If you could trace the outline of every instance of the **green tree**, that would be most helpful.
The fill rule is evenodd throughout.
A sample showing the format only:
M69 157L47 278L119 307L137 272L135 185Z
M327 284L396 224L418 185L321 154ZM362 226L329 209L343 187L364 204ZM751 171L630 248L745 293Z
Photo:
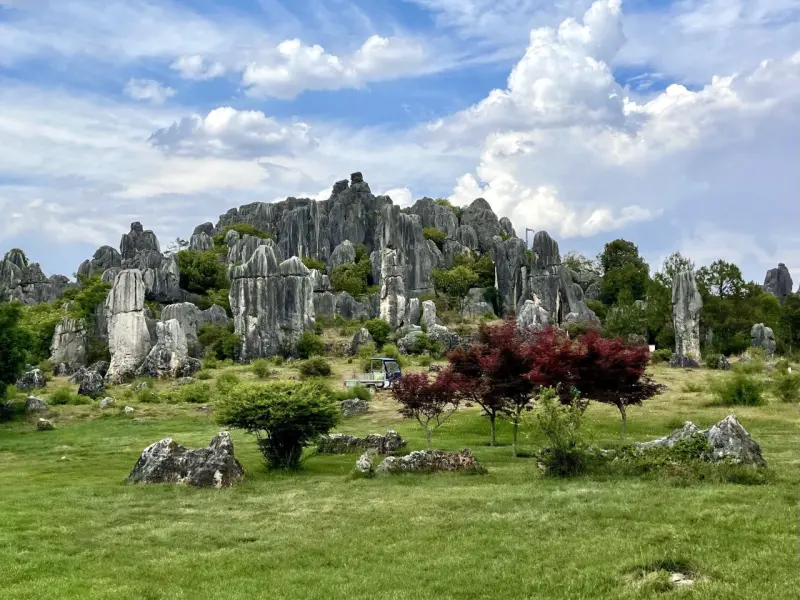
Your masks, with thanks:
M697 279L699 286L704 287L710 295L723 299L729 297L734 297L739 296L744 292L745 283L741 271L738 266L720 259L714 262L708 267L701 267L697 273Z
M423 228L423 234L426 240L430 240L434 242L441 251L446 237L446 233L435 227L429 227L427 228Z
M327 265L323 261L310 256L307 256L302 258L303 263L308 269L320 271L324 273Z
M621 337L626 340L631 336L639 336L647 338L648 332L647 303L640 301L634 301L630 291L626 289L620 292L617 303L607 311L604 327L607 333L615 337Z
M367 286L367 279L362 269L356 264L346 264L340 265L333 269L330 276L331 284L336 291L342 291L346 292L355 298L362 296L366 292Z
M659 284L669 288L671 290L674 278L677 273L689 270L694 270L695 266L694 261L687 257L685 257L679 252L675 252L665 259L661 269L654 274L653 279Z
M569 251L562 259L562 265L576 273L591 273L600 276L601 274L601 268L596 260L591 260L581 253L574 251Z
M787 345L790 352L799 347L800 347L800 295L791 294L784 299L780 320L781 337Z
M391 327L385 320L378 318L367 320L364 326L369 332L378 347L382 347L388 340L391 333Z
M601 284L601 296L604 303L610 305L616 303L620 294L624 290L629 290L635 301L646 298L647 285L649 278L649 266L639 254L637 246L631 242L619 239L606 244L602 253L598 256L598 260L603 270L603 278Z
M212 250L203 251L193 250L183 250L177 253L178 264L180 272L180 287L190 292L198 294L205 294L210 290L217 290L229 288L225 264L220 263L217 253Z
M474 287L478 280L478 275L471 269L463 265L448 269L433 269L432 274L432 279L436 293L445 297L452 308L458 307L471 288Z
M21 326L22 308L17 302L0 304L0 399L5 397L7 387L16 381L25 367L27 354L31 338L27 331Z
M495 266L490 253L482 254L477 260L472 253L465 253L461 254L457 254L454 259L454 267L463 266L472 270L478 277L474 287L489 288L495 287Z

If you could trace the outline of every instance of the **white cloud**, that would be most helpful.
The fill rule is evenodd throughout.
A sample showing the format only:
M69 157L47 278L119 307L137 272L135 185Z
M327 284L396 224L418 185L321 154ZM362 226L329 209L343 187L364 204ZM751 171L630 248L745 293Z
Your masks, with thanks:
M170 65L170 68L178 72L181 77L185 79L196 80L205 80L215 78L224 74L226 69L220 62L212 61L200 55L189 55L180 57Z
M175 90L156 81L148 79L140 79L132 78L125 86L124 91L128 96L136 100L147 100L155 104L162 104L170 97L176 94Z
M287 99L292 99L305 90L331 90L363 86L366 82L395 78L419 73L427 68L425 49L416 41L399 38L385 38L375 35L365 41L363 45L352 55L340 57L329 53L320 45L305 45L298 39L287 40L278 45L276 49L259 60L249 63L244 69L242 81L249 95Z
M209 112L206 117L195 115L183 118L169 127L156 130L149 139L154 146L169 154L188 156L213 156L244 159L251 159L276 154L283 155L306 151L313 148L317 142L312 136L309 125L302 122L283 124L259 111L241 111L228 107L219 107Z

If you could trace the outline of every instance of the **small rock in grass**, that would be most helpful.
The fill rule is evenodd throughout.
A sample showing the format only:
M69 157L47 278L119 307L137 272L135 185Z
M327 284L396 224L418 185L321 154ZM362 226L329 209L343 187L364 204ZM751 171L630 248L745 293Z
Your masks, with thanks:
M48 405L46 401L35 396L31 396L26 399L25 408L26 412L43 412L48 410Z
M55 428L53 422L44 418L40 418L37 423L37 430L42 431L52 430Z
M100 401L99 406L102 409L104 409L115 406L115 399L110 397L106 397Z
M125 406L124 409L124 413L127 414L131 414L134 412L134 408L133 408L129 406Z
M366 477L370 477L375 474L374 467L375 450L368 450L361 455L355 464L354 470L354 474Z

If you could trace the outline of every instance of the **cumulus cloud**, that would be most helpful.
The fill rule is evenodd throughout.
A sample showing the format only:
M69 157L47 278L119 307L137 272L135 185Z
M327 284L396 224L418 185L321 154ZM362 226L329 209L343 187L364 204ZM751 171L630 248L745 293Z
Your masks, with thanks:
M172 88L165 86L154 80L131 78L123 90L128 96L136 100L146 100L156 104L162 104L170 97L177 93Z
M283 124L259 111L240 111L230 107L220 107L209 112L207 116L193 115L154 132L149 139L153 146L169 154L188 156L211 156L244 159L251 159L276 154L294 154L314 148L317 142L311 134L310 126L302 122Z
M646 100L632 99L615 80L610 66L623 46L619 0L598 0L587 10L581 22L567 18L557 29L540 28L533 31L524 57L513 67L506 89L493 91L478 104L429 126L429 133L453 146L483 138L483 151L476 169L460 177L451 199L461 205L483 195L499 214L511 217L517 227L547 228L561 237L592 236L599 232L616 230L685 208L700 217L715 210L724 221L732 217L722 206L732 202L742 214L752 207L746 195L769 173L773 204L788 206L798 185L791 183L786 155L797 160L797 149L780 130L800 124L800 54L762 63L750 73L713 78L709 84L695 92L677 84Z
M298 39L287 40L278 45L276 49L257 61L250 62L244 69L242 81L251 96L292 99L305 90L330 90L359 87L370 81L394 78L418 72L424 67L426 54L422 46L414 41L401 38L385 38L373 34L354 54L341 57L329 53L320 45L305 45Z
M210 60L201 55L188 55L186 56L181 56L170 65L171 69L177 71L182 78L193 80L206 80L215 78L224 74L226 70L224 66L219 62Z

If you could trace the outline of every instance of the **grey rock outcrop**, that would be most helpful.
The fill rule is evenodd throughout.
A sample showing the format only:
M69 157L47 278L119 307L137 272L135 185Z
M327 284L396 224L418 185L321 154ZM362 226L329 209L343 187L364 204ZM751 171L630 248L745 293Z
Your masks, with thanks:
M359 301L355 299L347 292L322 292L313 294L313 303L315 316L332 316L337 315L349 320L356 319L368 319L376 316L376 312L372 302L368 298L363 301Z
M773 330L769 327L766 327L763 323L759 323L752 326L750 334L751 336L751 346L763 348L768 357L774 356L777 346Z
M403 323L404 326L419 325L421 318L421 313L420 302L418 298L410 298L407 305L405 317Z
M244 472L239 462L234 455L233 443L228 432L222 432L212 439L208 447L189 450L169 438L164 439L149 446L144 450L128 477L130 483L160 483L187 484L199 487L211 487L218 488L229 487L243 478Z
M354 245L348 240L344 240L332 252L328 261L329 272L332 272L336 268L343 265L355 263L356 257L356 250Z
M211 249L214 245L212 237L207 233L203 231L192 234L189 243L189 247L191 250L204 251Z
M767 271L762 289L776 297L782 302L786 296L792 293L793 289L793 283L791 275L788 269L784 263L779 263L777 268L774 268Z
M486 288L472 288L469 291L462 307L462 315L468 317L474 318L489 314L495 316L494 308L491 303L486 300Z
M499 221L500 226L505 234L510 237L517 237L512 223L507 217L502 217Z
M458 256L471 254L471 250L455 240L447 239L443 242L442 253L443 266L446 268L452 268L455 264L456 260Z
M109 323L109 347L111 358L107 378L115 384L133 376L137 368L148 354L152 346L151 339L144 313L145 288L140 271L135 269L127 269L120 272L116 277L112 288L107 296L105 308Z
M520 238L510 238L503 241L500 236L496 236L492 239L494 247L493 257L495 264L495 274L496 284L500 298L501 305L506 308L507 312L515 308L519 300L523 297L526 284L525 277L528 260L525 244Z
M95 399L105 396L104 378L100 373L91 370L87 370L79 385L78 394Z
M360 415L369 411L369 406L368 402L359 398L347 399L340 402L340 409L343 417L350 417Z
M361 328L360 330L355 333L351 341L350 348L350 355L356 355L362 345L375 342L369 331L365 328Z
M268 357L281 353L293 353L304 330L314 330L315 320L313 297L313 283L309 271L296 256L278 264L271 246L260 246L244 265L233 267L230 272L231 281L230 302L234 317L235 330L242 340L240 359L244 361L255 358Z
M39 418L37 422L37 430L42 431L47 431L55 429L54 423L50 420L42 418Z
M426 331L429 341L438 343L444 352L450 351L459 345L460 340L456 334L439 323L436 312L436 304L432 301L424 301L422 304L422 315L420 319L420 324Z
M46 387L46 379L42 371L38 368L34 368L23 374L16 382L16 387L21 391L28 392L36 389L40 389Z
M68 280L62 276L58 275L49 278L44 275L38 263L30 263L22 250L14 249L6 253L0 264L0 302L16 300L24 305L32 305L54 301L62 296L64 291L68 286Z
M461 226L467 226L471 227L477 236L478 248L483 252L487 252L493 249L494 245L493 238L499 236L505 232L498 219L488 202L484 198L479 198L463 209L461 220ZM473 246L464 242L463 240L459 240L464 245L473 249Z
M82 319L75 319L63 318L56 326L50 348L51 354L50 361L55 365L67 365L65 371L72 370L86 364L87 358L87 331Z
M374 476L374 461L376 454L374 451L366 451L357 460L354 467L354 474L365 477L370 477Z
M526 300L518 312L517 317L517 327L521 329L542 329L548 327L550 317L549 313L532 300Z
M161 321L165 323L171 320L176 320L179 324L182 331L185 337L189 356L198 357L200 351L198 339L198 332L201 318L199 310L193 303L178 303L165 306L161 313Z
M116 402L114 398L110 397L106 397L99 402L99 408L102 409L110 408L115 406Z
M332 434L321 436L317 446L317 452L321 454L348 454L362 452L366 450L372 450L379 454L389 454L397 452L407 446L407 442L394 430L388 430L384 435L372 433L363 438L345 434Z
M675 430L667 436L650 442L635 444L635 448L641 452L656 448L669 448L682 441L698 436L702 436L706 438L711 449L702 455L701 459L711 462L729 461L733 463L757 467L766 467L766 462L762 457L760 447L750 436L734 415L729 415L708 429L701 430L691 422L687 421L682 428Z
M111 268L121 268L122 264L122 256L115 248L105 245L96 250L92 258L85 261L78 267L77 274L81 276L88 277L100 276L102 273Z
M419 324L424 328L429 330L433 327L439 324L437 316L436 306L434 302L429 300L422 302L422 312Z
M26 399L25 406L25 413L40 412L45 412L49 409L49 405L46 401L35 396L30 396Z
M672 299L673 313L673 321L676 343L676 354L680 357L687 357L697 361L700 357L700 344L699 323L700 313L703 303L696 284L694 270L688 270L676 274L673 281Z
M186 298L186 294L179 286L179 269L176 255L164 256L161 252L159 241L152 230L144 230L141 222L132 222L130 232L122 235L120 246L121 266L123 270L139 269L145 288L146 299L163 303L179 302ZM113 265L110 269L117 268Z
M454 212L449 207L438 204L431 198L426 197L416 201L408 210L411 214L415 214L419 216L423 228L435 228L445 233L448 238L455 239L459 225L458 220Z
M177 318L156 323L157 341L135 373L138 377L162 378L171 377L183 377L190 376L196 363L189 362L188 345L185 334Z
M445 452L437 450L424 450L416 451L404 456L390 456L384 459L376 469L377 473L429 472L448 471L452 472L485 473L485 469L481 466L469 450L465 449L460 452Z
M329 276L316 269L311 269L310 273L312 280L314 292L317 293L326 292L331 290L331 285Z
M406 307L406 290L401 268L398 262L398 255L394 249L387 248L382 252L381 269L380 317L389 323L392 329L398 329L404 320Z
M480 242L476 230L471 225L461 224L456 233L456 241L464 248L473 251L480 249Z
M587 286L584 292L584 296L585 300L599 301L602 296L600 285L597 281Z
M228 327L231 320L228 316L224 308L216 304L206 309L198 312L197 324L198 332L205 325L212 325L220 327Z

